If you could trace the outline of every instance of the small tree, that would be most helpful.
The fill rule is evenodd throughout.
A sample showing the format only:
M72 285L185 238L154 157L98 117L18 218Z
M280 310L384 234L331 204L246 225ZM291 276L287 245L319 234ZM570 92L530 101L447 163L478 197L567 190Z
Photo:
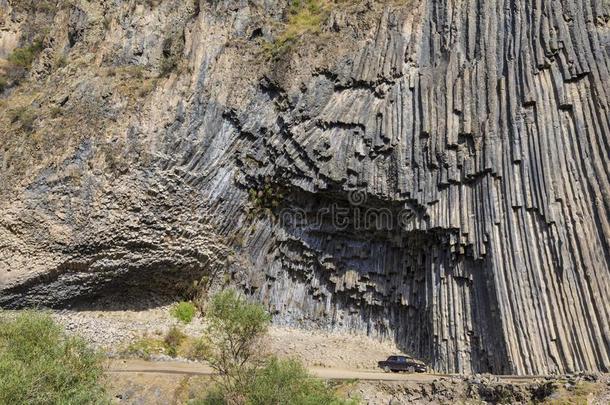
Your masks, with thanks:
M206 356L210 366L219 374L218 383L228 403L239 403L244 402L240 398L253 377L256 369L260 364L261 357L260 344L261 339L267 332L271 319L269 315L260 304L249 303L243 296L239 295L233 290L226 290L213 297L206 311L207 328L203 338L206 346Z
M261 305L250 303L242 296L231 290L226 290L212 297L205 317L208 323L208 327L202 339L205 354L210 364L218 373L217 384L203 399L192 402L193 405L330 405L354 405L359 402L355 400L345 400L339 397L332 388L322 381L311 377L302 364L296 360L282 360L274 357L266 358L260 344L268 329L270 322L270 317Z

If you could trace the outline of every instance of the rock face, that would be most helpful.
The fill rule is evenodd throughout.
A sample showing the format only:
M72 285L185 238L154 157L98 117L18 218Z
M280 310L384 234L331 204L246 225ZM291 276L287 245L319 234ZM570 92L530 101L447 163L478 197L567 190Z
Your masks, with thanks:
M61 306L73 300L133 285L170 291L234 284L269 307L277 323L360 332L396 341L406 352L426 360L438 371L534 374L610 369L610 32L608 4L600 0L351 2L326 5L319 27L299 30L284 1L152 2L125 1L75 2L71 6L34 11L0 0L4 30L0 32L0 45L32 40L31 26L47 22L51 28L27 81L3 93L0 161L0 272L0 305L7 307L38 305ZM37 119L28 129L18 113L30 108ZM68 59L58 67L51 63L58 54ZM296 29L296 38L280 41Z

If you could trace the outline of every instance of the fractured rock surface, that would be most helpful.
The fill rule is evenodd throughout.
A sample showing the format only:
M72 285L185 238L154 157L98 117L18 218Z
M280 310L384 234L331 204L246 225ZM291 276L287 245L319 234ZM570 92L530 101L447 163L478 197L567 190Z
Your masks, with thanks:
M60 306L73 299L135 284L167 290L202 278L233 282L273 311L275 323L361 332L396 341L404 351L428 361L437 371L536 374L610 369L610 75L609 5L601 1L426 1L403 4L368 2L332 10L319 38L307 38L276 59L260 58L260 37L272 41L271 22L283 21L283 2L220 2L193 10L166 1L151 11L139 6L113 14L111 33L100 37L94 21L107 2L58 13L53 21L71 21L51 34L75 43L73 52L88 55L90 43L96 43L96 68L112 64L157 69L172 52L181 54L187 66L161 79L149 97L132 107L110 82L80 74L78 79L63 71L47 76L66 85L60 98L67 110L85 102L100 107L103 125L86 136L69 138L62 148L50 146L56 164L44 153L19 172L10 162L29 145L10 126L2 132L0 183L8 192L0 198L0 306L17 307L36 304ZM118 145L111 154L125 160L114 165L100 158L110 145Z

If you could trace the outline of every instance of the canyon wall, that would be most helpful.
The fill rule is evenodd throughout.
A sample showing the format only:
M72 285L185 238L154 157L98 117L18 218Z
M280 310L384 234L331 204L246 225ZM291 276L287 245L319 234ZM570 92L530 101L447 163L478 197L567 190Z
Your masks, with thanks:
M42 9L2 0L0 58L37 37L40 26L48 27L39 53L23 81L3 91L0 142L0 307L59 306L111 290L201 291L234 284L270 309L277 324L353 331L396 341L405 352L424 359L437 371L536 374L582 371L610 371L610 6L602 0L382 1L308 2L322 9L298 9L282 1L76 1ZM303 14L320 23L301 27Z

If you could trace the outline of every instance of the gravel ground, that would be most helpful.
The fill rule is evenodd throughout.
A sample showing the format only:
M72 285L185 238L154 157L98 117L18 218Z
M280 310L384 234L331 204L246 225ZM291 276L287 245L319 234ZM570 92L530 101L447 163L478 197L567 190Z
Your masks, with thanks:
M122 297L131 295L122 293L121 297L108 296L85 304L75 305L71 308L53 312L53 317L69 331L83 337L94 346L104 351L111 357L117 357L124 348L141 337L152 336L163 336L173 325L179 325L185 334L195 337L201 334L205 326L202 318L198 316L188 325L181 324L170 315L170 309L177 299L169 297L150 296L142 297L127 303ZM377 361L385 359L389 355L401 352L390 342L382 342L363 336L314 330L304 330L286 327L271 326L263 349L282 357L297 357L309 366L357 369L375 369Z

